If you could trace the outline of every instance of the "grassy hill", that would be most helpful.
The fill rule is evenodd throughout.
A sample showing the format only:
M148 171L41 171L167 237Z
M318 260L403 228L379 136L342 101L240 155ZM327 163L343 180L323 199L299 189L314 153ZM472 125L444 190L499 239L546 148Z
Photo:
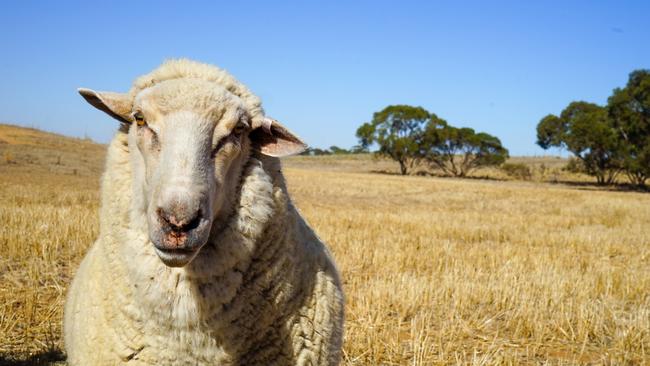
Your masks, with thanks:
M29 128L0 124L0 174L4 172L23 173L48 173L87 176L100 174L105 154L106 146L87 139L73 138Z

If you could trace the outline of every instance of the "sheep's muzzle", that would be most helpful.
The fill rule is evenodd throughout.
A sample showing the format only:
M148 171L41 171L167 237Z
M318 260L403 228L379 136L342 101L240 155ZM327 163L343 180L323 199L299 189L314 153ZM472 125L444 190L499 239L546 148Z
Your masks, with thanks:
M206 241L209 233L210 221L198 210L192 213L181 212L170 213L159 207L156 211L157 221L156 228L150 234L150 238L155 248L156 253L167 266L174 267L180 267L185 265L193 259Z

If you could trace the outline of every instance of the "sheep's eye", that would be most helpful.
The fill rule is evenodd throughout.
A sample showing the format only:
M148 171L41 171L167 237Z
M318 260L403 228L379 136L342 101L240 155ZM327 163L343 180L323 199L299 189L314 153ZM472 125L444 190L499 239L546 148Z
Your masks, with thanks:
M138 126L145 126L146 124L143 113L138 111L139 112L135 112L133 116Z
M243 124L237 124L233 130L233 132L235 135L239 135L243 134L246 130L246 126Z

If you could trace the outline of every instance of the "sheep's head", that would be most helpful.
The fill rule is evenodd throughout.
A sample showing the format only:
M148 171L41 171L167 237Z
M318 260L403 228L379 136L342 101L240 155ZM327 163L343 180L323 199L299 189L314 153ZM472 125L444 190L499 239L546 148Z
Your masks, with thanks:
M166 265L176 267L187 265L207 241L213 227L218 228L228 215L236 197L243 168L254 149L271 156L283 156L301 152L305 146L300 140L275 121L259 115L256 123L251 116L251 112L240 98L215 82L192 78L177 78L159 82L134 93L122 94L79 89L80 93L89 103L120 121L128 131L128 143L133 169L134 204L146 217L149 237L157 254Z

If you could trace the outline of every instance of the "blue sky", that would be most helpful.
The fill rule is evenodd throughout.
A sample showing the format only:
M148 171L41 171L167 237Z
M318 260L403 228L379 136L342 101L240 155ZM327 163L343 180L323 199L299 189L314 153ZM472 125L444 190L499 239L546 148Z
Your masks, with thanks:
M373 113L390 104L420 105L457 126L467 126L498 136L513 155L538 155L546 153L535 145L535 125L547 113L559 113L572 99L605 103L613 88L624 85L631 70L650 67L650 1L371 1L239 2L160 1L50 2L15 1L3 2L0 19L0 121L35 127L74 136L88 136L99 142L109 141L118 123L86 104L75 92L81 86L102 90L127 91L134 77L146 73L168 58L186 57L214 64L227 69L262 98L267 113L284 123L315 147L356 145L355 130L362 123L370 120Z

